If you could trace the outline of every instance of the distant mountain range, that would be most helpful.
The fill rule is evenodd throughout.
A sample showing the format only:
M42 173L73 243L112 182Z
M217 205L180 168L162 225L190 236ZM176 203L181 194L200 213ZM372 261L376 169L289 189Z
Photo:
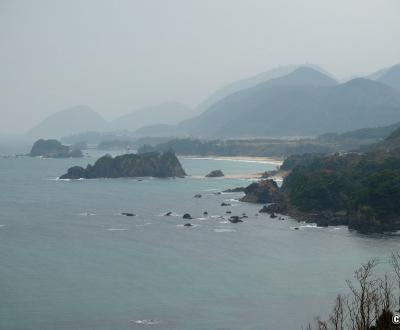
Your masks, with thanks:
M228 96L211 106L208 110L196 117L182 122L177 127L179 132L196 136L229 137L288 136L311 136L321 134L325 132L342 132L365 127L384 126L400 121L400 93L383 83L361 78L355 79L343 84L339 84L333 79L322 73L311 68L302 67L283 77L276 78L250 88L242 90Z
M67 135L74 134L86 131L106 131L109 127L109 123L95 111L88 106L82 105L65 109L55 113L46 118L28 132L28 136L34 138L58 138Z
M177 102L169 102L152 106L151 106L136 110L128 114L121 116L110 123L110 128L113 130L126 130L133 131L147 125L164 124L171 125L176 124L183 120L191 117L195 114L193 110L184 105Z
M206 110L212 105L229 95L244 89L250 88L255 86L266 81L284 76L292 72L300 67L310 67L315 69L327 75L332 77L331 74L326 71L320 67L314 64L308 64L304 65L294 65L280 66L267 71L248 78L238 80L231 83L219 89L213 93L207 98L203 101L197 106L197 113L200 113Z
M118 118L111 122L106 121L92 109L85 105L64 110L50 116L30 131L29 135L35 137L57 137L90 131L129 131L138 136L182 136L211 137L306 136L312 136L329 132L339 133L350 130L389 125L400 121L400 64L376 72L365 78L358 78L339 84L329 73L314 65L301 66L295 65L280 67L249 78L234 82L218 90L193 110L176 102L170 102L137 110Z
M185 119L192 117L194 114L193 110L177 102L169 102L139 109L117 118L110 122L107 121L94 110L88 106L77 106L62 110L51 115L37 125L28 132L28 136L36 138L59 138L85 132L130 131L134 131L145 125L156 124L176 124Z
M376 80L389 86L400 91L400 63L396 65L383 71L381 75L378 76Z

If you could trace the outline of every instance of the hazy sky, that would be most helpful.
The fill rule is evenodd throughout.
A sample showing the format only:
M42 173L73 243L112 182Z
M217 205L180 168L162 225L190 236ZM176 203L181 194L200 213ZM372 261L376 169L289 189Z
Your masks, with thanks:
M90 105L107 119L146 105L172 100L194 106L216 89L232 81L259 73L280 65L308 62L318 64L339 77L365 74L400 62L400 0L143 0L24 0L0 0L0 133L20 132L29 128L50 113L78 104Z

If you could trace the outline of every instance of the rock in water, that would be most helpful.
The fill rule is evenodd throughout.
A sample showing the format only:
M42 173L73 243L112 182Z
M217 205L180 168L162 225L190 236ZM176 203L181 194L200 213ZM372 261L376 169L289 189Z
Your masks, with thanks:
M194 198L200 198L203 196L200 194L196 194L195 193Z
M185 223L184 226L186 227L190 227L193 225L189 223Z
M193 219L190 214L187 213L183 215L183 219Z
M72 179L85 178L89 179L94 178L109 178L132 177L146 177L148 176L164 178L169 177L184 177L186 174L175 154L170 151L162 153L154 152L139 154L127 154L114 157L106 155L98 159L93 165L89 165L85 168L76 166L69 168L66 174L62 175L59 179Z
M58 140L52 139L47 140L39 139L33 145L28 156L35 157L39 156L49 158L57 158L78 157L82 157L83 155L81 149L71 148L61 144Z
M284 200L283 195L280 190L275 181L271 180L263 180L259 182L255 182L251 184L245 188L245 196L240 199L244 202L257 203L280 203Z
M222 170L214 170L212 171L205 176L208 177L222 177L224 176L224 172L223 174Z
M227 193L242 192L244 192L245 188L246 187L235 187L237 188L227 189L222 192Z
M239 216L231 216L228 220L232 223L238 223L243 222L240 218Z
M128 216L135 216L135 214L127 212L122 212L121 215Z

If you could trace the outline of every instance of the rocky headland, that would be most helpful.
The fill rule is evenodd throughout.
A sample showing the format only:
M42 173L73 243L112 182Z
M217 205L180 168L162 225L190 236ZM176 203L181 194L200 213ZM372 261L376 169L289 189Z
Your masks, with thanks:
M34 157L57 158L81 157L83 156L81 149L77 147L71 147L61 144L58 140L52 139L44 140L46 139L38 139L33 145L29 154L29 156Z
M245 195L241 200L245 202L260 203L267 204L259 211L271 214L286 214L300 221L315 223L319 226L331 226L346 225L350 229L365 233L371 233L394 232L400 230L400 129L396 129L388 138L361 151L340 154L291 156L286 159L281 168L288 173L280 187L271 180L263 180L251 184L244 189Z

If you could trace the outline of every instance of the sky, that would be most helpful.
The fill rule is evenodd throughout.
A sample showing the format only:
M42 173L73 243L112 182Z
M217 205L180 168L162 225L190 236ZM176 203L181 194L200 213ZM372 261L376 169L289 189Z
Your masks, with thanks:
M400 62L400 0L147 0L0 0L0 133L23 133L51 113L79 104L88 104L108 120L141 107L173 100L194 107L215 90L233 81L251 76L281 65L308 63L317 64L340 78L364 75Z

